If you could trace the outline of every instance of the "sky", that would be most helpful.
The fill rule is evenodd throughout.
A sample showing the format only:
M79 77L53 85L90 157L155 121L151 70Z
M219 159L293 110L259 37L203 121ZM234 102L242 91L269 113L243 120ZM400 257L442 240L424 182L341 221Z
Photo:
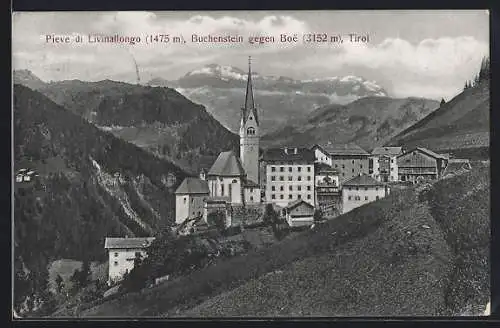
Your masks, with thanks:
M308 79L352 75L375 81L386 89L391 97L413 96L449 100L463 89L464 83L478 72L481 60L489 51L489 14L487 10L408 11L371 10L367 11L272 11L134 12L18 12L13 14L12 43L12 64L14 69L28 69L44 81L76 79L91 81L109 79L136 83L136 63L142 83L158 76L169 80L176 79L190 71L212 63L234 66L246 70L248 56L252 56L252 69L262 75L279 75L299 79ZM244 43L191 43L193 35L242 35ZM88 35L116 35L141 38L141 42L132 45L125 43L88 43ZM274 36L278 42L282 33L289 35L298 34L299 42L283 43L249 44L249 36ZM323 33L329 36L341 35L344 43L303 43L303 36L311 33ZM185 43L145 43L146 35L160 35L183 36ZM54 43L47 35L70 36L71 43ZM368 42L349 42L350 33L369 36ZM84 43L73 42L76 35L83 36Z

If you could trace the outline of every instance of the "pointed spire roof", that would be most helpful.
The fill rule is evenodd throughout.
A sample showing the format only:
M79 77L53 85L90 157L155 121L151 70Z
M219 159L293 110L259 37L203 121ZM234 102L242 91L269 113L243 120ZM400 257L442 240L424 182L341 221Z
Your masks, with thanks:
M257 124L259 124L258 120L257 111L257 110L255 106L253 92L252 78L251 65L251 59L249 56L249 65L247 83L246 87L246 91L244 107L242 109L243 113L243 123L246 123L248 117L250 113L253 113L253 115Z

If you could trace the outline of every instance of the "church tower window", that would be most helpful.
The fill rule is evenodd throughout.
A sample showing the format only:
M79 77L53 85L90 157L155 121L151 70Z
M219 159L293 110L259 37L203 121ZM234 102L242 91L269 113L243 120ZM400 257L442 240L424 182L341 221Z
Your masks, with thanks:
M247 130L247 134L250 135L255 135L255 129L253 127L249 127Z

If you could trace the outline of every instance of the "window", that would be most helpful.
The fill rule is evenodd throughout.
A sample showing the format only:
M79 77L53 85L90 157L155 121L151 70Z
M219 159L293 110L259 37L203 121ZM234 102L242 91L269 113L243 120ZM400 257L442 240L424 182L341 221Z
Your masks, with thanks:
M299 167L297 168L298 172L301 172L302 167Z
M301 191L301 186L299 186L301 185L297 186L297 190L300 191Z
M276 195L274 194L272 194L271 198L274 199L276 199Z
M280 191L284 191L284 187L282 186L280 186Z
M359 189L359 187L356 187L355 190L358 191Z
M391 171L394 171L394 167L391 167Z
M276 181L276 176L271 176L271 180L274 181Z
M118 257L118 252L115 252L114 255L116 257Z
M343 163L342 165L342 169L345 169L345 165Z
M311 176L308 176L307 179L309 181L311 181Z
M379 196L377 194L376 199L377 200L379 200Z
M194 198L191 198L191 203L194 203Z
M354 173L354 167L352 170L352 173Z
M352 164L354 164L354 162L356 161L352 160Z
M221 188L221 195L224 196L224 186L222 183Z
M280 176L280 181L284 181L284 176Z
M355 200L359 201L360 200L360 196L355 196Z
M335 164L335 168L338 168L338 166L339 165Z
M254 200L253 197L254 196L250 196L250 200L253 201Z
M342 176L345 176L345 173L343 171Z
M377 187L375 189L377 192L379 188Z
M237 183L237 180L235 179L231 181L233 182L231 183Z
M369 190L368 189L368 187L365 187L365 191Z
M365 196L365 200L367 201L368 200L368 196Z
M275 191L275 186L272 186L271 189L273 191Z
M348 200L352 200L352 196L348 196Z
M118 266L118 262L116 260L114 263L114 266Z
M310 191L311 190L311 186L307 186L307 190Z
M291 199L292 199L292 195L290 194L288 198Z
M249 127L247 130L247 134L250 135L255 135L255 129L253 127Z
M272 172L275 172L276 171L276 167L272 166L271 169Z
M348 190L351 191L351 187L347 187Z
M311 194L308 194L307 197L307 199L311 199Z
M302 181L302 177L300 176L298 176L298 181Z
M184 203L188 202L187 201L187 197L184 197Z
M280 172L284 172L284 168L282 165L280 168Z
M311 172L311 167L307 167L307 172Z
M300 194L296 197L299 199L301 199L301 195Z
M289 170L287 171L292 172L292 167L289 167Z
M288 181L292 181L292 176L288 176Z
M394 159L391 159L391 163L394 163Z
M289 186L289 191L293 191L293 187L291 186Z
M284 199L284 195L280 195L280 199Z
M360 166L361 170L363 167L363 165L361 163Z

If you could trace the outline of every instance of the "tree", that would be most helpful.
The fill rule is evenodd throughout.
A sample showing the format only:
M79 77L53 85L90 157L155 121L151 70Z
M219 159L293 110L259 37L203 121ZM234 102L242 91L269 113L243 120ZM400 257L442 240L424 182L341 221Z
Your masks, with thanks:
M266 225L268 225L276 223L278 220L278 216L275 210L274 209L272 204L267 204L266 206L264 215L263 220Z
M222 211L215 211L213 212L208 214L207 219L208 224L216 226L221 231L225 229L226 227L226 223L225 221L226 217L224 212Z
M58 293L61 293L64 287L63 278L58 274L55 280L56 285L56 289Z

